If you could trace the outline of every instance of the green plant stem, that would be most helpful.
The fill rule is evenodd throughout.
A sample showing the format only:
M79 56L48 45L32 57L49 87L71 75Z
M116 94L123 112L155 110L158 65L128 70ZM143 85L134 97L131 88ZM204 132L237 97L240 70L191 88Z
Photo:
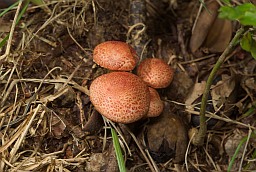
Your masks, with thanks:
M206 85L202 98L201 106L200 111L200 127L198 132L195 136L193 141L194 145L201 146L203 145L207 129L206 123L206 119L205 115L207 102L210 89L216 74L219 69L224 62L226 58L237 44L239 42L240 36L244 33L244 29L242 26L236 33L236 34L231 41L228 46L225 50L221 55L216 63L213 68L207 80Z

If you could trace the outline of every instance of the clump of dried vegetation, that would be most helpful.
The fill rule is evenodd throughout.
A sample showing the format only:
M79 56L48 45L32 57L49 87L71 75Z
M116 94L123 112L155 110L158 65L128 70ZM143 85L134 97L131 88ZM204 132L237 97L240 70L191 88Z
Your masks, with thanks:
M207 11L199 12L203 9L198 1L160 1L155 0L135 1L139 8L144 8L147 12L140 20L145 20L145 24L133 26L135 18L131 17L129 6L134 1L76 0L57 1L51 0L44 0L45 4L40 6L29 4L20 19L19 15L25 7L26 3L20 3L1 16L0 21L0 134L0 171L116 171L118 170L109 127L115 128L118 132L122 150L126 160L126 168L131 171L225 171L229 170L237 171L242 169L249 171L256 168L255 163L256 151L255 147L256 77L256 62L249 53L244 51L238 45L230 53L218 72L211 88L207 109L208 125L208 130L203 146L194 146L189 139L193 137L193 132L188 138L188 130L194 131L199 122L198 115L203 92L207 78L218 58L230 41L234 32L238 27L238 23L227 21L216 21L219 4L216 0L207 7L214 12L209 18ZM108 40L120 40L136 46L141 56L162 58L176 69L174 81L168 88L159 90L161 97L165 102L165 109L161 117L148 121L140 121L135 124L128 125L114 124L103 119L94 109L89 98L89 89L91 81L107 71L93 64L92 57L93 48L98 44ZM136 44L143 44L142 48Z

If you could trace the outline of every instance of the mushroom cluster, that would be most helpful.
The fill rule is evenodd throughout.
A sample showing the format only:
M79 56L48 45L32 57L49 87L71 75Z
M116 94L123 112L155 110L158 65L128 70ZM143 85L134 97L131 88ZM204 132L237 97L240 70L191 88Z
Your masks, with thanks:
M167 63L160 59L154 58L149 58L142 61L137 69L137 75L130 73L135 67L138 62L138 56L133 48L129 45L120 41L107 41L96 46L93 52L93 59L95 63L104 68L111 70L111 72L98 77L91 83L90 90L90 99L96 110L102 115L113 122L124 123L131 123L146 117L154 117L158 116L162 113L164 105L156 89L159 88L165 88L171 83L173 76L173 71Z

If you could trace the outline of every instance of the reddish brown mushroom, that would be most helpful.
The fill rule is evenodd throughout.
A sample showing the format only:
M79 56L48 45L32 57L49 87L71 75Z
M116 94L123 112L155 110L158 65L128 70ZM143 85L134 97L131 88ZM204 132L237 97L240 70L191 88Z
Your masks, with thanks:
M134 69L138 61L138 57L135 51L131 46L124 42L118 41L108 41L100 44L96 46L93 52L93 58L94 62L102 67L112 70L125 71L130 71Z
M142 78L143 82L144 81L150 86L154 88L164 88L170 85L171 82L173 78L174 72L172 68L164 61L160 59L156 58L148 58L144 60L143 60L138 67L137 71L137 75Z
M157 91L153 88L149 87L150 97L150 103L149 110L147 114L147 117L155 117L159 116L162 112L164 107L164 105Z
M122 123L131 123L136 121L146 116L149 108L150 98L148 87L139 77L131 73L125 72L113 72L106 74L102 75L93 81L90 87L90 99L96 110L111 121Z

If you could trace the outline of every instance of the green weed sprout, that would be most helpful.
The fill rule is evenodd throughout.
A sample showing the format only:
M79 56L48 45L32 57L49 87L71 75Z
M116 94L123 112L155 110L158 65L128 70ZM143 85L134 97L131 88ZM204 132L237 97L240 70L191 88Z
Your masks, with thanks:
M118 138L116 131L112 128L111 127L111 131L113 142L114 147L115 151L118 164L120 172L126 172L125 163L123 155L121 149Z

